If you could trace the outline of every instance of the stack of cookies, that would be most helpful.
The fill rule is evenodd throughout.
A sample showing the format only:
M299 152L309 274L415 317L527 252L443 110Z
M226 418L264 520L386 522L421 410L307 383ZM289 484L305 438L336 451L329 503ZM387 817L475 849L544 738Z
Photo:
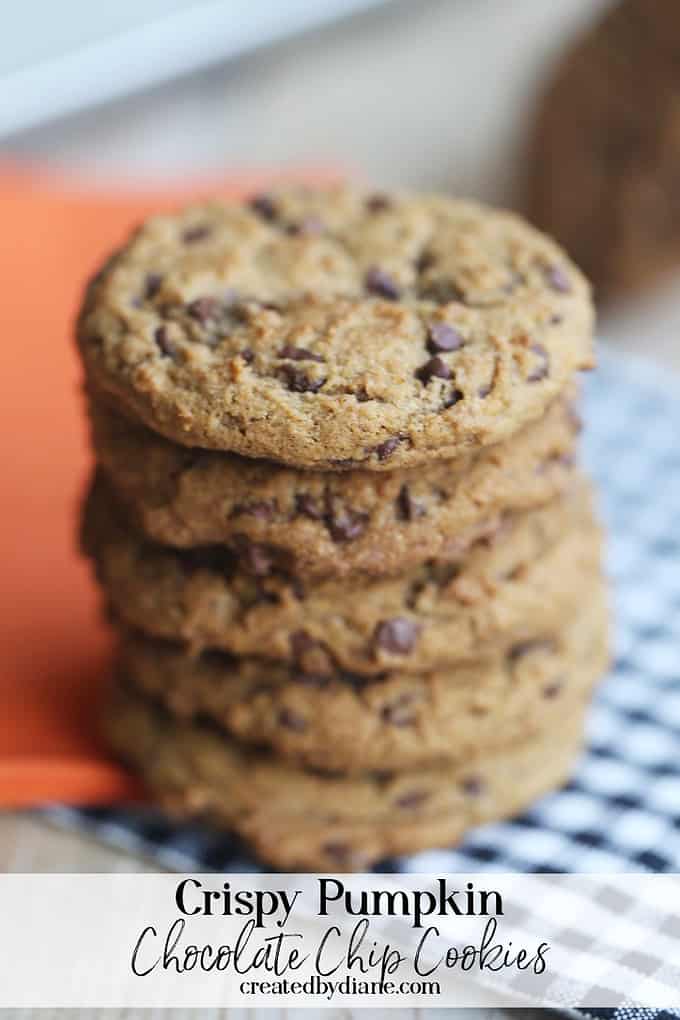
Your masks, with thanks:
M454 843L471 826L511 815L565 780L579 746L590 691L606 664L607 646L599 535L586 482L576 467L575 374L592 365L592 313L587 283L558 247L513 215L442 197L414 197L340 190L259 195L244 205L207 204L148 221L104 267L88 289L78 328L98 467L84 510L83 538L120 637L116 687L105 721L111 746L137 770L160 803L180 816L200 816L242 835L264 861L285 870L361 870L383 856Z

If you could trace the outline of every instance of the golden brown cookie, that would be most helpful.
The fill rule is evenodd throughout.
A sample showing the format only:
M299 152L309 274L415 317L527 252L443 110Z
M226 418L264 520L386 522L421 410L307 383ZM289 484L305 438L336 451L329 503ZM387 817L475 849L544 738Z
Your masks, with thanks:
M383 471L457 456L504 439L540 417L580 369L592 367L592 311L587 282L556 245L514 215L441 196L377 195L355 190L308 191L297 189L238 205L213 203L150 219L105 266L89 286L77 331L89 382L133 418L182 444L241 453L306 468L364 467Z
M160 805L179 819L202 819L240 834L263 861L281 870L336 871L364 870L383 857L456 843L473 826L512 816L566 780L581 744L583 717L581 710L562 717L554 729L485 758L460 764L396 774L382 771L353 778L339 778L302 770L262 752L247 750L206 727L173 721L144 698L118 690L108 709L103 725L112 749L136 770Z
M141 538L117 516L114 495L100 477L87 504L83 535L110 607L121 621L150 635L186 642L194 649L216 648L240 655L255 655L294 663L306 673L327 675L337 668L371 675L392 668L415 673L472 657L494 643L531 637L537 629L557 624L577 606L600 570L600 531L593 518L587 485L581 481L568 496L543 508L508 517L494 538L477 541L456 564L427 564L392 578L310 582L281 573L254 577L238 567L236 559L222 547L178 551L157 546Z
M359 571L378 575L400 572L429 558L449 560L461 552L461 538L474 530L481 535L495 529L501 514L542 505L564 490L573 478L573 457L579 423L570 401L559 399L541 418L505 441L451 461L441 461L415 468L378 473L364 470L340 473L306 472L228 454L180 447L108 410L100 401L90 406L96 457L143 532L156 541L179 547L226 543L256 564L272 557L287 564L299 576L343 576Z
M241 741L271 748L276 753L320 769L350 773L379 769L402 770L445 762L461 763L533 737L536 733L559 726L560 718L585 702L607 665L607 617L601 581L589 576L583 586L580 613L558 627L534 630L532 637L471 662L417 675L394 671L371 677L336 673L325 676L308 676L280 663L251 659L235 659L209 652L195 659L175 646L128 633L121 644L118 668L123 684L151 698L180 719L208 719Z

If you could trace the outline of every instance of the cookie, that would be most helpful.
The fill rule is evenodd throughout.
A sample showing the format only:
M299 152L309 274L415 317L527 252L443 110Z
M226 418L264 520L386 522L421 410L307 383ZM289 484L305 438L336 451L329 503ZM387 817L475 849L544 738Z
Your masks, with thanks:
M429 558L450 559L460 554L464 535L495 531L502 513L542 505L564 490L573 479L574 450L579 423L571 401L557 400L540 420L525 427L511 439L450 461L441 461L415 468L380 473L364 470L341 473L304 472L219 452L187 450L129 422L95 401L91 407L93 442L97 458L142 531L158 542L180 547L226 543L256 561L272 556L301 576L346 576L357 571L379 575L399 572Z
M304 672L324 675L336 668L370 675L392 667L416 672L477 655L492 642L531 635L537 627L557 623L579 603L586 588L599 573L600 535L592 516L587 486L581 482L571 496L539 509L508 517L493 541L478 541L457 564L425 564L394 578L311 582L281 573L250 575L237 567L235 558L222 548L175 551L146 542L116 516L114 496L100 478L87 505L82 543L94 560L99 580L116 618L153 636L184 641L196 651L206 647L292 662Z
M89 286L78 324L78 339L90 385L135 419L181 444L228 451L305 468L386 470L457 456L504 439L543 414L579 370L592 367L592 310L587 283L558 247L513 214L439 196L376 195L348 189L318 192L296 189L233 206L216 202L150 219L104 267Z
M461 763L527 739L546 729L558 727L565 713L583 704L607 665L607 620L601 581L589 580L589 590L583 590L580 613L557 629L534 629L532 637L505 647L501 652L442 670L414 674L392 671L372 677L344 674L310 677L280 663L268 663L255 659L235 659L209 652L195 659L173 645L130 634L122 640L118 668L122 682L159 703L180 719L209 719L238 740L271 748L278 754L320 769L352 773L376 769L402 770L445 761Z
M528 212L535 222L558 238L594 283L598 298L639 290L680 266L680 222L676 184L680 167L680 79L677 71L680 54L680 24L676 0L620 0L568 50L559 62L539 107L531 149Z
M485 758L462 764L395 774L383 771L352 778L339 778L303 770L260 751L249 750L203 726L174 721L144 698L118 689L104 720L104 729L112 749L138 772L151 793L163 808L179 819L199 819L230 829L245 839L262 861L283 871L364 871L383 857L456 843L471 827L514 815L566 780L581 743L582 711L563 716L554 731L550 731Z

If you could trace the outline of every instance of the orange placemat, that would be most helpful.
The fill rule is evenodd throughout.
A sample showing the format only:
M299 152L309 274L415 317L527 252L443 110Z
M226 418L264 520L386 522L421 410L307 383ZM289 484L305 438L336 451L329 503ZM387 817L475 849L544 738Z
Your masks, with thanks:
M15 807L56 800L78 803L108 802L137 794L133 781L104 754L97 737L96 717L108 670L110 637L100 617L97 597L87 565L77 555L75 537L77 506L88 472L90 460L79 390L79 368L72 338L72 323L85 280L102 257L144 216L192 197L213 193L236 198L272 183L272 174L250 173L161 192L115 193L83 190L36 171L0 169L0 441L2 454L0 640L3 655L0 670L0 806Z

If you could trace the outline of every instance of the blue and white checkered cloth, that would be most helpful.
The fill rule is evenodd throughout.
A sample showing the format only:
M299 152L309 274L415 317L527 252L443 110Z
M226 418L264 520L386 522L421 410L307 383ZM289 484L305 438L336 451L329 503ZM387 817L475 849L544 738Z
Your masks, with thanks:
M680 871L680 385L670 389L658 368L602 351L600 369L586 381L584 453L587 465L599 484L602 514L609 531L608 570L612 580L615 617L615 662L612 672L600 688L589 718L588 747L569 786L545 798L520 818L476 830L462 845L384 862L380 870L438 873L488 871L557 872ZM241 844L226 835L198 827L173 825L150 810L48 808L53 821L83 829L116 846L151 857L161 868L244 873L257 867ZM623 1010L616 1020L628 1020Z

